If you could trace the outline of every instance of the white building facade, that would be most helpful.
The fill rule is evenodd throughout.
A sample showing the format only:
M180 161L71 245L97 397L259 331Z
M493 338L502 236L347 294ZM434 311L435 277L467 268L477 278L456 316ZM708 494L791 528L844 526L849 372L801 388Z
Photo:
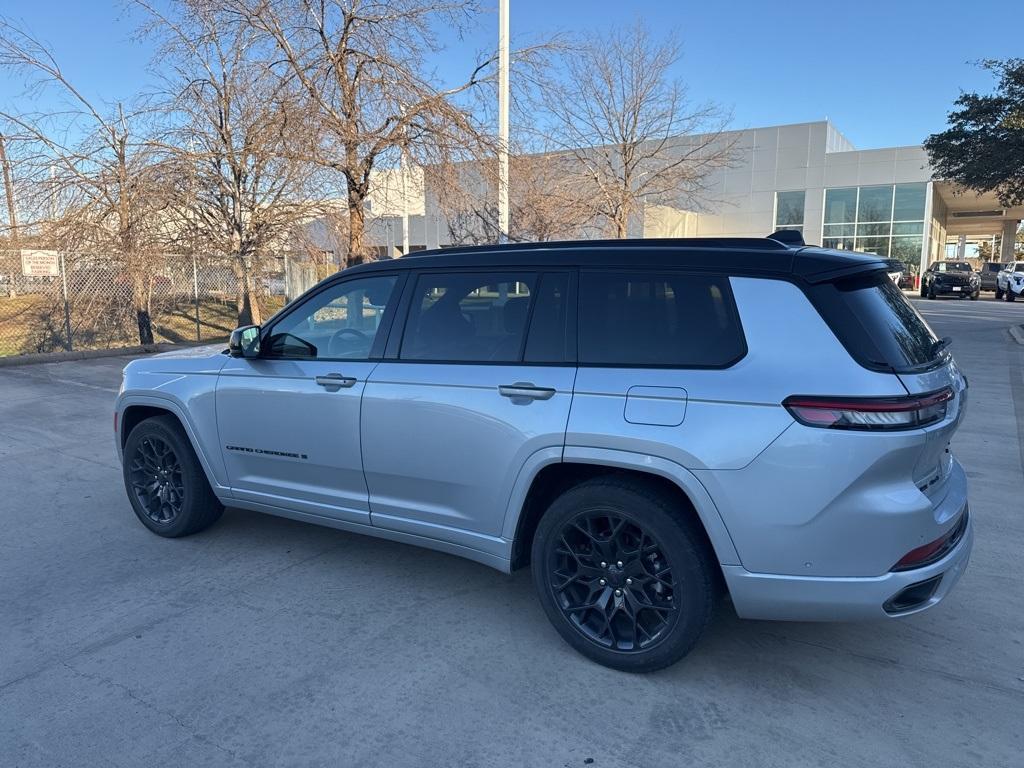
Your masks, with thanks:
M806 243L869 252L904 261L915 271L924 270L930 262L944 257L947 240L958 240L962 257L966 243L1002 236L1002 261L1012 260L1015 230L1024 216L1024 208L1004 209L992 195L960 194L949 184L933 181L927 156L921 145L858 150L828 120L750 129L727 133L722 139L733 144L733 162L715 170L706 180L706 196L697 210L686 210L686 205L648 205L630 233L643 237L762 237L779 228L799 229ZM404 226L408 226L410 250L449 245L445 217L431 203L420 176L412 187L417 197L402 208L416 212L408 217L398 216L393 199L386 204L390 216L375 217L370 228L378 256L401 255ZM389 178L389 195L392 199L398 185Z

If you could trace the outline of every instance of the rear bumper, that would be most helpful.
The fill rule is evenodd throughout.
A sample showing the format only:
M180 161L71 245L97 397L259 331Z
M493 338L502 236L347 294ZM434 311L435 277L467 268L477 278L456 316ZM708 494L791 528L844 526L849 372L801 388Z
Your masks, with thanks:
M793 621L852 621L901 617L926 610L941 602L965 572L973 545L973 521L968 519L966 529L958 544L941 560L921 568L864 578L808 577L747 572L742 566L721 566L737 613L742 618ZM909 609L888 612L883 606L908 588L937 579L933 592L928 584L929 595Z

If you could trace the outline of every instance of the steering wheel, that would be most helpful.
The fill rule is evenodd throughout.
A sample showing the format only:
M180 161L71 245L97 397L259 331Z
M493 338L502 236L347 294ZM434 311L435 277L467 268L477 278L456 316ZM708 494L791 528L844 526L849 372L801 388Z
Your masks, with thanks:
M336 343L346 334L355 337L357 341L368 342L370 338L363 332L353 328L342 328L334 333L331 337L328 344L328 350L329 356L336 356Z

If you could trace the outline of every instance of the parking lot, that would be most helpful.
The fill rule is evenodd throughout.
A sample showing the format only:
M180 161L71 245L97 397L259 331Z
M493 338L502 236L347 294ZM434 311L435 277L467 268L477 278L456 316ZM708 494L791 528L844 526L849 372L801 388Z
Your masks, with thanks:
M977 543L969 570L945 603L924 615L879 624L827 625L739 621L726 603L693 653L670 670L636 677L593 665L564 645L541 612L526 571L509 576L452 556L233 509L212 530L187 539L165 541L136 522L124 494L111 431L111 407L126 357L0 368L0 766L598 766L1022 766L1024 735L1024 351L1006 330L1024 322L1024 303L993 302L990 294L979 301L914 301L940 334L953 337L952 350L970 380L970 407L953 445L969 474Z

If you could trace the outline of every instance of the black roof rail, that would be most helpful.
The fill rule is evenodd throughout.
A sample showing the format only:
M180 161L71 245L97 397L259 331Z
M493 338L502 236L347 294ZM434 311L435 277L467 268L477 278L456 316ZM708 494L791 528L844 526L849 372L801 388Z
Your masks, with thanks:
M770 239L782 243L788 247L802 247L806 245L801 232L797 230L789 229L779 229L767 237Z
M613 248L686 248L776 250L787 250L792 247L785 238L776 238L774 235L768 238L726 238L643 238L525 242L513 242L502 244L451 246L436 249L416 251L406 255L401 258L417 258L425 256L469 254L500 250L517 251L530 251L552 249L562 250L576 248L598 249ZM799 237L799 233L794 231L786 231L786 235L795 234ZM801 237L799 245L804 245Z

